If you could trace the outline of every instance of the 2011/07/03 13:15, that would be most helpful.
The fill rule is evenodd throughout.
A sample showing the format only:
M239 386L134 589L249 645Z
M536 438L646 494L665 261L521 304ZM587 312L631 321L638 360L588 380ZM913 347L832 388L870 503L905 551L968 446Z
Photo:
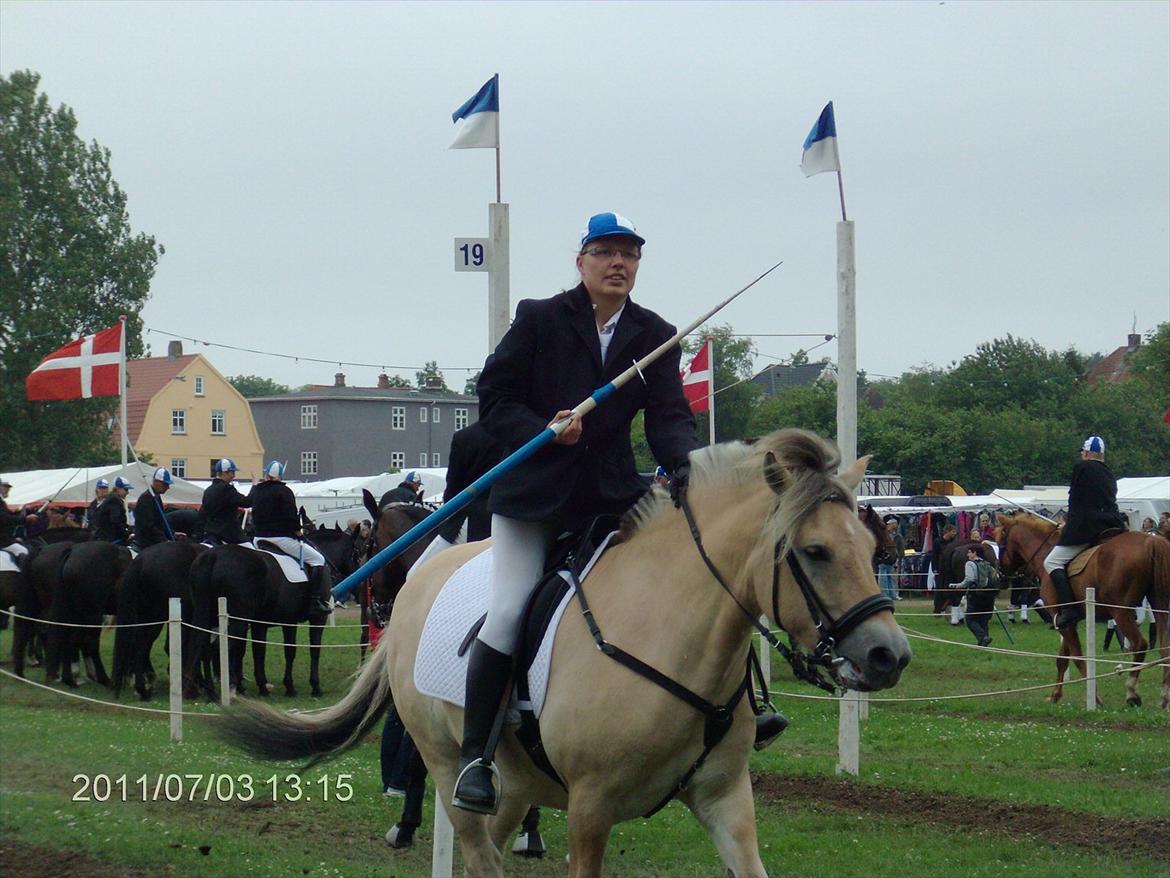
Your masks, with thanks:
M174 773L149 775L145 774L132 778L125 774L114 777L100 773L92 775L81 773L73 776L73 783L78 785L71 801L86 802L131 801L248 802L257 799L275 802L320 801L348 802L353 799L352 774L342 773L332 776L325 774L308 781L293 773L284 775L274 774L261 778L247 774L233 775L228 774Z

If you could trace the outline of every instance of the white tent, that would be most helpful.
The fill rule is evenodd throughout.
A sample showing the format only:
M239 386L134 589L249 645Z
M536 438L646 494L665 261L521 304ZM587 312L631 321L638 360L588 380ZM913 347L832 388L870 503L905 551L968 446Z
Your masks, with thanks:
M54 506L86 506L94 498L96 482L102 477L112 484L119 475L134 487L127 500L133 505L140 493L148 487L154 467L147 464L130 463L125 468L117 464L93 467L25 471L5 474L6 479L13 484L7 500L10 506L39 505L51 500ZM202 487L174 476L172 485L165 495L164 502L168 505L199 505L202 497Z
M1140 529L1142 518L1149 517L1157 522L1161 513L1170 511L1170 475L1159 477L1138 477L1118 479L1118 504L1120 509L1129 515L1131 529Z

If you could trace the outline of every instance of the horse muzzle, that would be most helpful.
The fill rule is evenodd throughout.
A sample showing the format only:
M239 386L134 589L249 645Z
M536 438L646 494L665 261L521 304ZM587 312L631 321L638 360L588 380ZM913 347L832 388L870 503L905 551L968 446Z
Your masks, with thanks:
M912 652L906 637L894 623L874 617L860 624L835 650L836 656L831 665L833 675L838 683L846 688L858 691L874 691L890 688L897 684L903 671L912 658Z

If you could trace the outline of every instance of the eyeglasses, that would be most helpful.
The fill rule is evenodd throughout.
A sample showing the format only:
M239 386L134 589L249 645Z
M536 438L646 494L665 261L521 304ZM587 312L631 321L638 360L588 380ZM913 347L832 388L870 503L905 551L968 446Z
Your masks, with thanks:
M599 259L605 260L609 260L619 256L627 261L639 261L641 257L640 252L604 247L595 247L581 252L587 255L591 255Z

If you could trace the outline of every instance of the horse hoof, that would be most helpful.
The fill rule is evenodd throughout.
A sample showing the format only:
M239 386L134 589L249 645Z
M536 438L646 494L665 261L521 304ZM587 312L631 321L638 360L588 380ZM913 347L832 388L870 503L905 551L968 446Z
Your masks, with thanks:
M413 846L413 828L405 828L396 822L385 835L385 841L391 847L397 849L405 849Z
M263 687L264 694L270 694L275 691L274 685L266 683Z
M285 686L285 692L286 696L291 698L296 697L298 693L295 687Z
M538 830L532 830L527 832L521 832L517 837L512 848L512 853L518 856L529 858L542 858L546 850L542 837Z
M311 693L314 698L318 698L323 697L323 690L318 686L314 686Z
M1126 702L1127 706L1132 707L1139 707L1143 704L1140 695L1135 694L1126 698Z

